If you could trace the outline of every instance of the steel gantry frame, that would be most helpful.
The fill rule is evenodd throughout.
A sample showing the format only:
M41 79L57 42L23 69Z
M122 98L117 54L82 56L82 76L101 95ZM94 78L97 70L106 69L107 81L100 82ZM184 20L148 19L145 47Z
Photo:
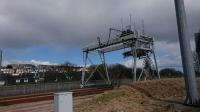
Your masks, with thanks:
M131 29L128 29L124 31L119 30L112 28L110 28L109 32L109 36L108 41L102 42L101 42L99 37L97 38L98 42L99 43L83 48L83 58L84 66L82 70L81 87L87 86L88 82L94 74L95 70L96 71L105 79L106 83L107 84L111 84L111 82L109 76L108 69L105 58L105 54L110 52L119 50L123 49L128 48L131 50L126 52L123 53L124 57L132 56L134 60L134 64L132 70L133 74L133 81L135 81L140 80L142 75L145 74L145 79L149 77L146 76L157 76L159 80L160 76L158 72L158 68L155 54L154 49L154 41L153 37L145 35L144 33L140 33L140 32L136 30L132 31ZM105 72L104 73L106 74L102 74L98 69L98 66L94 69L86 79L87 65L88 61L89 62L92 64L93 64L89 57L90 52L91 53L97 53L99 56L101 60L101 62L104 68ZM136 73L137 75L137 59L144 59L144 66L145 66L145 63L147 63L152 62L151 64L153 64L156 72L153 72L153 74L148 74L151 72L144 72L149 70L145 67L143 68L138 79L137 78ZM114 37L116 38L111 38L111 35L112 31L115 31L119 33L119 34ZM153 62L150 59L151 55L153 56ZM146 62L145 62L145 60L148 61Z

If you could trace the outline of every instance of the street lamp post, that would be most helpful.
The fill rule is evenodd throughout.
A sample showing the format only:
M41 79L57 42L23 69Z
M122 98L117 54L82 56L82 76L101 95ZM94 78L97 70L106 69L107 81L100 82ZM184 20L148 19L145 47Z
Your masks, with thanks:
M175 0L175 5L177 21L178 29L179 38L180 44L180 48L181 52L182 60L184 75L186 90L186 94L187 94L185 102L187 105L191 105L196 106L199 104L199 99L198 95L197 86L195 75L194 67L193 62L191 49L190 44L190 40L188 36L187 22L186 17L185 9L184 4L184 0Z

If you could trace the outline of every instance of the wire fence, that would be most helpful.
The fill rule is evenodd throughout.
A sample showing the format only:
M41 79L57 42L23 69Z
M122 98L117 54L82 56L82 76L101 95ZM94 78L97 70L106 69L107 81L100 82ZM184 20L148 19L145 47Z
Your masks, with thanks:
M0 86L0 91L1 89L0 96L0 97L11 96L19 95L36 94L47 93L52 92L67 91L76 89L80 89L80 81L74 81L72 82L68 82L52 83L48 83L32 84L20 85L4 86ZM92 85L98 86L99 85L106 85L105 81L99 80L97 80L90 83ZM120 84L127 84L132 83L132 79L121 79L120 82Z

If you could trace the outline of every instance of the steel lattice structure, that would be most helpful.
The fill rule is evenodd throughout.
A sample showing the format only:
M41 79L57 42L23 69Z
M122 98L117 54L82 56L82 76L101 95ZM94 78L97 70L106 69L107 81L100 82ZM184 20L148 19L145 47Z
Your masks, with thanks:
M124 57L132 56L134 60L133 73L134 73L133 80L135 81L140 80L141 76L145 73L145 79L151 79L148 77L152 76L160 78L158 71L157 63L155 54L154 49L154 41L153 37L145 35L144 33L140 33L139 31L135 30L133 31L129 29L123 31L111 28L110 27L108 41L102 42L101 43L100 38L96 38L98 39L98 43L87 47L83 48L83 58L84 66L82 72L82 76L81 83L82 86L86 86L91 77L93 76L95 71L99 72L101 76L105 78L106 84L111 84L110 78L109 77L108 68L105 59L105 54L111 52L127 48L131 50L129 50L123 53ZM98 66L91 72L90 76L86 77L87 63L88 61L92 63L93 64L89 57L90 52L91 53L97 53L99 56L104 67L105 73L104 71L105 74L100 73L99 69L98 71ZM144 66L138 80L136 75L137 71L137 59L143 59L143 64ZM111 38L111 34L114 30L115 31L119 33L119 34L114 37L116 38ZM153 67L154 68L153 72L148 71L151 69L151 71ZM151 54L153 57L153 59L151 59Z

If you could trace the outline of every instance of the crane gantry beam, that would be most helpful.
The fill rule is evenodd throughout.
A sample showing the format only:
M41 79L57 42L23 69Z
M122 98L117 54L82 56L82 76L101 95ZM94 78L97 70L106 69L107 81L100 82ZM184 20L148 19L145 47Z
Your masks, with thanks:
M101 61L105 71L105 74L101 74L102 77L104 75L106 80L107 84L111 84L110 78L109 77L107 65L105 59L105 53L107 53L123 49L128 48L131 50L123 53L124 57L131 56L133 56L134 60L133 73L134 73L133 80L136 81L137 81L136 71L137 58L142 58L149 61L150 62L149 58L152 53L153 55L154 63L158 78L160 78L158 71L157 63L154 51L154 41L153 37L149 36L139 32L138 30L133 31L129 29L124 31L122 31L115 29L113 30L120 33L120 34L115 36L114 38L110 39L111 32L113 28L109 30L109 36L108 41L102 42L101 42L99 37L98 36L98 41L96 44L88 46L84 48L83 49L83 56L84 66L82 72L82 86L86 86L90 78L94 75L94 71L92 72L91 72L90 76L86 79L85 74L86 76L87 63L88 61L92 62L91 61L89 58L89 53L90 53L94 52L99 54ZM140 79L143 73L141 73L139 78L137 79ZM94 69L98 71L98 66ZM146 73L150 73L150 71L146 70ZM145 76L150 76L149 74ZM145 73L145 70L142 71Z

